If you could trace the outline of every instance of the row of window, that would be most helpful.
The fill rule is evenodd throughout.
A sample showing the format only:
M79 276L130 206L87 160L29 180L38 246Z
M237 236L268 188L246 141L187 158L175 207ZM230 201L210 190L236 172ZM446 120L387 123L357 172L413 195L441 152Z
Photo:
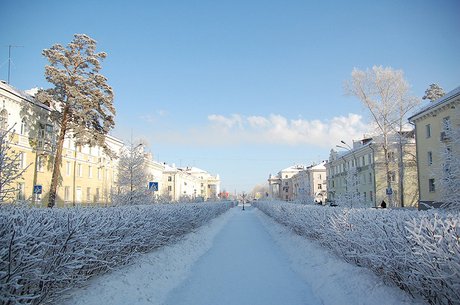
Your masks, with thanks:
M450 116L449 118L449 116L442 118L442 125L441 129L444 131L446 131L450 130L451 126ZM426 124L425 127L426 138L431 138L432 135L432 131L431 124Z

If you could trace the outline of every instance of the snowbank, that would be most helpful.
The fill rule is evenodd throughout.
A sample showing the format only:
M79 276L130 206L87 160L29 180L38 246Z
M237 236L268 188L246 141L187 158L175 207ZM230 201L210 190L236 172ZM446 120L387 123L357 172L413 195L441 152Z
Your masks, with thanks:
M441 214L433 212L424 212L395 209L391 210L333 208L294 204L283 202L259 202L255 205L263 212L299 235L318 241L320 245L329 249L349 262L359 266L368 268L388 282L392 282L408 293L424 297L427 301L433 304L460 304L460 227L460 214Z
M0 304L22 304L53 303L57 297L73 287L80 286L93 276L104 273L118 266L128 264L141 253L175 242L183 235L201 226L230 208L232 203L201 203L195 204L154 205L99 208L45 209L0 206L0 289Z

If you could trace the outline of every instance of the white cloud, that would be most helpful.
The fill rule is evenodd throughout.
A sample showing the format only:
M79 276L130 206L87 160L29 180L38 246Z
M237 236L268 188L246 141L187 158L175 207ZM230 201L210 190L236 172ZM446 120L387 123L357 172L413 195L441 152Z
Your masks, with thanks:
M160 141L172 143L207 145L263 144L282 145L306 145L327 148L332 148L342 140L349 142L354 139L360 139L365 133L369 133L370 127L363 120L362 116L357 114L350 113L345 116L335 117L331 119L322 119L306 120L301 118L293 119L289 119L281 115L273 114L266 116L245 116L238 114L224 115L212 114L208 116L209 125L192 128L184 132L174 131L162 134Z

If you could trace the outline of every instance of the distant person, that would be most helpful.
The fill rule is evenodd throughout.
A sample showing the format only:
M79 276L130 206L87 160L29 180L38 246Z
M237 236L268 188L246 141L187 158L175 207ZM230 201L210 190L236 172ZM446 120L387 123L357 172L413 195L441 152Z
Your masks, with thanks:
M381 203L381 208L386 208L386 203L383 199Z

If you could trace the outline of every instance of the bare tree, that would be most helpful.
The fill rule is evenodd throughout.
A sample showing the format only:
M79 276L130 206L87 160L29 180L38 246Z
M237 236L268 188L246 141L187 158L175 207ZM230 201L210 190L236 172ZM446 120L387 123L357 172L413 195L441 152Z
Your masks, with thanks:
M67 133L72 133L77 145L86 145L103 147L106 153L111 157L112 153L105 143L105 136L114 126L115 109L113 105L113 90L107 83L107 79L99 73L101 66L101 62L106 56L105 52L96 53L96 41L84 34L75 34L73 39L66 48L58 43L42 52L51 64L45 67L46 80L55 86L53 88L39 91L36 96L38 100L51 108L51 116L56 123L59 129L53 166L53 173L50 188L48 206L52 208L55 204L64 140Z
M116 185L117 187L117 194L112 194L112 199L115 204L120 205L127 205L151 203L153 200L153 196L147 188L148 176L144 153L144 149L142 144L135 145L132 142L128 147L123 149L120 156L118 166L118 176Z
M17 184L20 180L30 164L26 166L22 163L22 153L16 151L12 149L11 144L14 135L12 131L14 126L6 130L0 129L0 204L8 201L12 201L18 190Z
M345 90L347 94L357 97L369 111L378 131L382 136L383 140L381 144L384 154L384 164L386 175L387 189L392 190L392 184L389 153L390 151L390 135L393 134L397 135L399 152L398 156L399 170L399 190L401 206L404 206L404 194L403 187L404 179L403 150L402 148L406 141L404 129L406 120L408 113L412 110L420 103L419 99L409 95L409 85L405 79L402 70L395 70L390 67L375 66L364 71L354 68L351 74L351 79L345 83ZM393 207L393 199L390 193L388 199L389 205Z
M436 170L437 179L441 195L442 207L443 207L449 210L460 211L460 154L459 156L460 148L460 128L456 123L452 124L450 120L448 120L443 122L443 130L445 133L445 140L441 146L440 157L441 164ZM458 112L454 121L458 121L459 117Z

